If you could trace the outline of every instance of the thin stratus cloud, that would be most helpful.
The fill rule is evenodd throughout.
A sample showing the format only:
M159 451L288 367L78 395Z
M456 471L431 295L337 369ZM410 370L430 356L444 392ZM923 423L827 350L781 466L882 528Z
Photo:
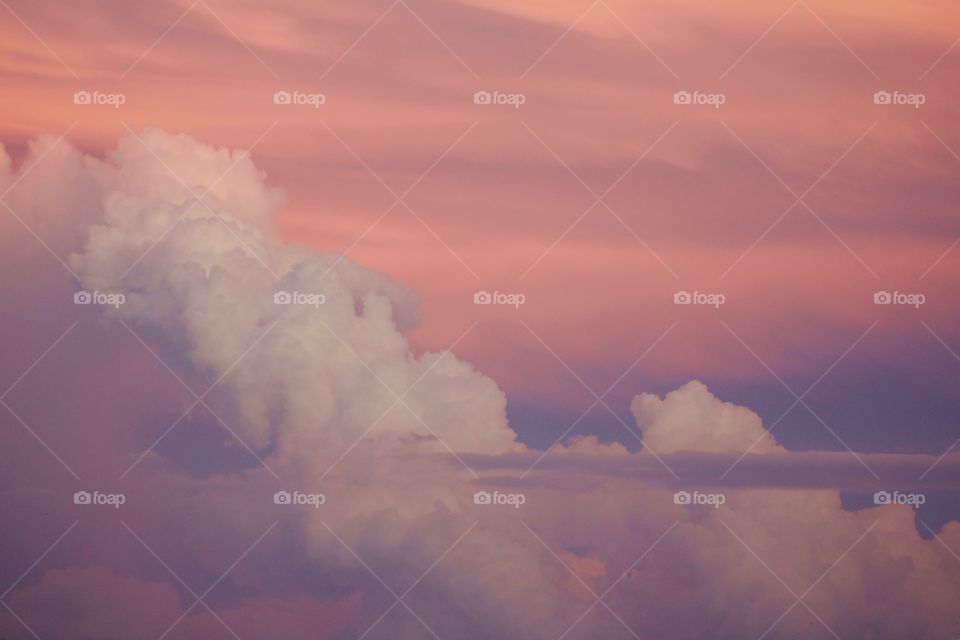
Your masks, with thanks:
M954 213L960 138L952 113L960 22L950 4L851 3L538 2L404 0L351 3L168 1L142 7L106 1L74 6L1 0L0 211L4 293L0 469L0 636L9 639L407 638L587 638L950 638L959 636L960 540L956 301L959 251Z

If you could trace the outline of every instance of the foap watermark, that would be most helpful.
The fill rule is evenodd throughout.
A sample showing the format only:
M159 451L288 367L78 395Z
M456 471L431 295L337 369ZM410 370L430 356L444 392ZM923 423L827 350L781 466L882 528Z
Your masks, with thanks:
M506 93L498 91L493 92L481 90L477 91L473 94L473 103L476 105L499 105L512 106L517 109L526 102L526 96L522 93Z
M525 295L521 293L512 293L479 291L474 293L473 300L475 305L500 305L511 306L518 308L525 303L526 299Z
M673 494L673 503L677 505L687 506L698 505L712 506L717 509L726 502L726 496L722 493L706 493L698 491L689 492L680 490Z
M298 491L289 492L281 490L273 493L273 503L276 505L310 506L314 508L318 508L326 502L326 498L324 494L320 493L305 493Z
M920 293L909 293L896 291L892 292L884 291L876 291L873 296L873 301L875 305L898 305L911 306L918 308L925 303L926 299L924 294Z
M902 493L898 491L889 492L885 491L877 491L872 498L875 505L908 505L917 509L926 502L926 498L925 494L919 493Z
M497 491L490 492L481 490L473 493L473 501L475 505L491 505L512 506L518 509L527 501L524 493L504 493Z
M117 509L127 501L124 493L104 493L97 491L90 492L81 490L73 493L73 502L77 505L97 505L112 506Z
M312 306L317 309L326 302L326 298L324 294L320 293L312 293L296 291L279 291L274 293L273 298L274 304L281 305L295 305Z
M273 103L277 105L308 106L317 109L326 102L325 94L319 93L307 93L296 90L292 91L281 90L273 93Z
M911 106L918 109L926 102L926 96L922 93L909 93L897 91L892 91L878 90L873 95L873 101L875 105Z
M122 93L109 93L97 91L78 91L73 94L73 103L77 105L92 106L110 106L116 108L120 108L126 101L126 96Z
M720 293L708 293L696 291L692 292L684 291L679 291L673 294L673 302L677 305L703 305L712 306L718 308L726 302L726 298L724 294Z
M73 303L79 305L90 305L111 306L117 308L126 302L126 298L125 294L119 292L101 291L95 291L91 292L85 291L79 291L73 294Z
M690 105L711 106L717 109L727 101L724 93L708 93L697 91L690 92L688 91L678 91L673 94L673 103L677 105Z

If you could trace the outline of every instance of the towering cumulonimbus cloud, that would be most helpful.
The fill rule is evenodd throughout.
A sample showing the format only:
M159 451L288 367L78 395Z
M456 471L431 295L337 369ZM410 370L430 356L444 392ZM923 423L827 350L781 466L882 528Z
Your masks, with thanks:
M88 290L122 291L126 302L106 314L135 327L154 330L176 361L185 361L229 390L230 422L290 487L323 487L331 499L326 510L304 516L305 542L300 552L321 560L338 588L376 593L382 589L356 573L356 559L326 530L330 520L361 557L369 558L387 578L408 580L440 557L451 542L470 529L473 517L465 511L474 489L464 468L430 463L451 452L493 454L522 451L505 419L505 396L495 383L449 353L413 354L402 331L416 325L418 297L387 278L338 255L279 244L270 227L281 196L267 187L249 158L158 131L147 131L141 138L131 132L95 171L104 191L104 223L93 227L82 253L72 256L72 263ZM431 624L462 637L530 636L557 621L570 596L534 539L512 540L495 529L473 531L458 554L434 573L445 585L433 595ZM390 632L397 638L420 637L424 627L408 619ZM537 599L521 598L522 593L539 593ZM278 305L276 295L290 295Z
M130 133L95 171L104 189L104 224L92 228L85 249L71 260L87 289L123 291L127 302L110 313L127 322L160 330L163 337L185 351L191 364L232 391L243 436L255 447L277 446L276 457L329 461L365 433L370 442L399 441L423 449L497 453L519 448L505 415L505 396L492 381L448 352L414 355L401 331L414 327L418 317L418 296L382 275L363 268L343 256L284 245L273 236L272 223L283 196L269 187L246 153L215 149L184 137L149 129L141 137ZM277 295L291 297L290 304L277 304ZM242 356L243 366L233 367Z
M292 629L340 615L326 637L363 634L393 602L380 579L400 594L430 568L430 573L404 601L442 638L649 638L850 637L877 639L956 637L960 578L946 547L960 548L960 525L950 522L934 541L920 538L907 505L845 511L836 490L685 488L726 493L722 508L674 504L673 489L603 472L613 457L646 456L584 438L564 452L585 457L596 471L589 479L550 470L525 487L523 510L477 508L470 496L481 484L449 454L522 454L505 416L505 397L495 383L449 353L413 354L402 332L417 323L417 295L343 257L280 244L271 222L283 199L246 155L152 130L127 136L101 161L64 146L51 166L38 168L28 179L55 200L94 203L98 220L71 262L86 289L124 292L126 303L104 313L150 334L170 362L206 375L226 392L217 408L279 474L285 486L322 489L330 499L323 509L299 511L283 543L268 540L256 551L269 559L246 569L241 600L221 609L230 623L248 618L284 620ZM739 454L754 445L754 452L789 456L751 410L723 402L697 381L661 397L641 393L631 406L646 443L659 453ZM234 528L257 509L244 502L278 487L262 469L217 474L212 480L180 476L175 467L144 464L137 472L174 483L192 495L190 516L171 509L171 520L214 512L220 528ZM82 567L55 570L9 596L22 608L69 607L84 584L101 585L138 611L135 592L163 602L160 629L177 611L172 593L157 583ZM418 639L430 633L402 604L368 638ZM271 581L281 566L302 569L322 582L316 593L290 594L291 584ZM199 608L183 621L182 637L207 637L218 624ZM194 534L168 543L192 559L209 551ZM89 636L110 637L109 622L82 616L75 618ZM304 294L305 304L276 304L277 292ZM69 616L61 630L51 623L49 635L69 634ZM297 619L297 602L317 611ZM9 168L0 167L0 183L9 181ZM178 498L164 493L157 508ZM790 590L805 597L798 606Z

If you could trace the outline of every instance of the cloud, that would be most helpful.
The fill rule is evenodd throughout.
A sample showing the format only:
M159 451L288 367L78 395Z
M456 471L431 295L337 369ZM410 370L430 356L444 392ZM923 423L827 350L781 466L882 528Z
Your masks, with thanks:
M682 451L745 453L748 449L761 453L784 450L764 428L758 415L746 408L723 402L711 394L705 385L697 381L692 381L669 393L662 399L655 395L644 393L636 396L631 404L631 409L644 436L644 441L657 453L668 453Z
M104 192L105 224L93 227L83 252L71 260L88 290L123 290L127 302L109 314L134 325L158 331L161 337L185 352L190 363L231 391L241 434L256 448L278 447L275 456L284 461L299 459L315 464L319 455L330 463L357 440L403 442L421 448L495 453L515 449L515 436L506 423L504 394L493 382L449 353L413 354L401 330L414 327L418 317L418 296L378 273L365 269L339 254L314 252L279 243L270 227L283 196L265 184L264 177L245 154L212 147L152 129L141 136L128 133L98 172ZM275 304L277 293L293 296L292 304Z
M257 465L204 479L184 475L160 453L145 461L129 479L127 511L161 557L187 570L186 583L211 584L272 522L282 522L220 583L214 608L231 624L253 617L283 625L324 624L358 635L377 623L370 637L415 638L429 633L472 640L495 638L586 637L740 638L769 632L769 638L838 636L881 639L949 637L956 633L955 604L960 594L960 575L948 548L960 549L960 525L951 522L939 531L940 540L921 539L910 507L891 506L845 511L835 488L799 491L777 487L724 488L723 506L674 504L673 491L717 491L685 473L699 461L734 457L759 440L753 460L795 460L765 429L756 413L718 399L700 382L689 383L663 397L641 393L631 407L650 449L691 463L672 484L622 472L656 462L647 450L637 454L584 437L547 456L528 482L476 478L460 463L484 459L502 462L498 473L535 454L518 444L505 416L505 396L495 383L450 353L413 353L403 332L417 325L417 296L389 279L339 256L285 245L273 235L272 219L283 200L247 156L155 130L128 136L102 161L63 149L81 177L61 182L54 167L34 175L38 185L68 202L74 184L95 185L98 223L71 262L87 289L123 291L126 303L103 311L115 330L120 320L142 333L177 372L220 382L209 403L280 478ZM87 517L97 526L77 528L50 567L9 594L11 603L41 620L43 610L70 608L86 636L110 636L110 602L140 613L148 601L160 602L154 625L178 616L173 590L156 581L133 585L129 554L110 555L105 530L137 545L112 519ZM278 488L323 491L328 500L321 509L274 506L269 496ZM473 504L472 493L482 488L525 493L523 509ZM183 637L209 637L216 622L201 612L182 623ZM274 304L277 291L323 295L318 304ZM135 461L126 439L108 453ZM161 570L145 550L137 548L154 572ZM802 604L777 620L809 588ZM95 603L78 583L97 591ZM91 436L104 425L84 424Z
M163 582L149 582L116 575L110 569L103 567L78 567L65 569L51 569L45 572L37 584L16 590L10 595L10 605L22 616L27 616L39 637L62 637L67 634L77 638L98 638L121 640L157 637L180 612L179 598L175 589ZM13 620L8 620L7 632L17 638L22 632Z
M335 638L346 622L357 616L361 602L357 596L338 600L313 597L296 594L285 597L268 597L246 598L213 614L201 604L187 610L195 599L188 592L183 599L170 584L118 575L106 567L78 567L66 569L50 569L37 584L17 590L9 602L22 618L31 620L30 626L42 638L66 637L129 640L154 640L169 630L173 638L207 638L229 633L226 628L245 635L281 635L286 638ZM0 625L10 637L19 637L22 630L14 619L6 619Z

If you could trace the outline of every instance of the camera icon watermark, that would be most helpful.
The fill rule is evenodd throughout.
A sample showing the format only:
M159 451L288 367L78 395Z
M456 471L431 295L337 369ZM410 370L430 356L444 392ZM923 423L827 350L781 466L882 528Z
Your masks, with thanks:
M273 504L278 505L310 506L316 509L325 504L326 500L325 494L319 493L305 493L298 491L290 492L281 490L273 493Z
M102 493L98 491L89 492L81 490L73 493L73 503L76 505L101 505L112 506L118 510L126 501L126 496L122 493Z
M690 92L688 91L678 91L673 94L673 104L678 105L711 106L718 109L726 102L726 96L722 93L709 93L697 91Z
M673 502L675 505L688 506L699 505L712 506L717 509L726 502L726 496L722 493L705 493L698 491L689 492L680 490L673 494Z
M91 292L85 291L78 291L73 294L73 303L77 305L90 305L111 306L117 308L126 302L126 298L125 294L118 292L107 292L95 291Z
M473 493L473 503L476 505L490 505L511 506L518 509L526 502L526 496L522 493L503 493L498 491L490 492L481 490Z
M292 91L281 90L273 93L273 104L278 105L301 106L309 106L318 109L326 102L325 94L319 93L307 93L296 90Z
M317 309L326 302L326 298L324 294L320 293L310 293L295 291L278 291L273 294L273 303L277 305L295 305L312 306Z
M884 291L876 291L873 296L873 303L876 305L893 305L912 306L917 309L926 302L926 298L924 294L920 293L908 293L896 291L892 292Z
M905 106L911 106L918 109L926 102L926 96L922 93L908 93L897 91L892 91L878 90L873 95L873 104L878 105Z
M726 296L721 293L708 293L696 291L692 292L684 291L678 291L673 294L673 303L676 305L701 305L712 306L717 309L726 302Z
M874 504L879 506L890 505L907 505L917 509L926 502L926 498L925 494L919 493L914 493L910 494L897 491L890 492L884 491L877 491L873 497Z
M473 294L473 301L475 305L491 305L512 306L517 309L526 302L526 296L521 293L505 293L496 291L492 292L484 291L478 291Z
M75 105L90 106L111 106L118 109L126 102L126 96L122 93L106 93L98 91L88 92L90 91L78 91L73 94L73 102Z
M512 106L517 109L526 102L526 96L522 93L505 93L497 91L492 92L481 90L473 93L473 103L476 105L499 105Z

